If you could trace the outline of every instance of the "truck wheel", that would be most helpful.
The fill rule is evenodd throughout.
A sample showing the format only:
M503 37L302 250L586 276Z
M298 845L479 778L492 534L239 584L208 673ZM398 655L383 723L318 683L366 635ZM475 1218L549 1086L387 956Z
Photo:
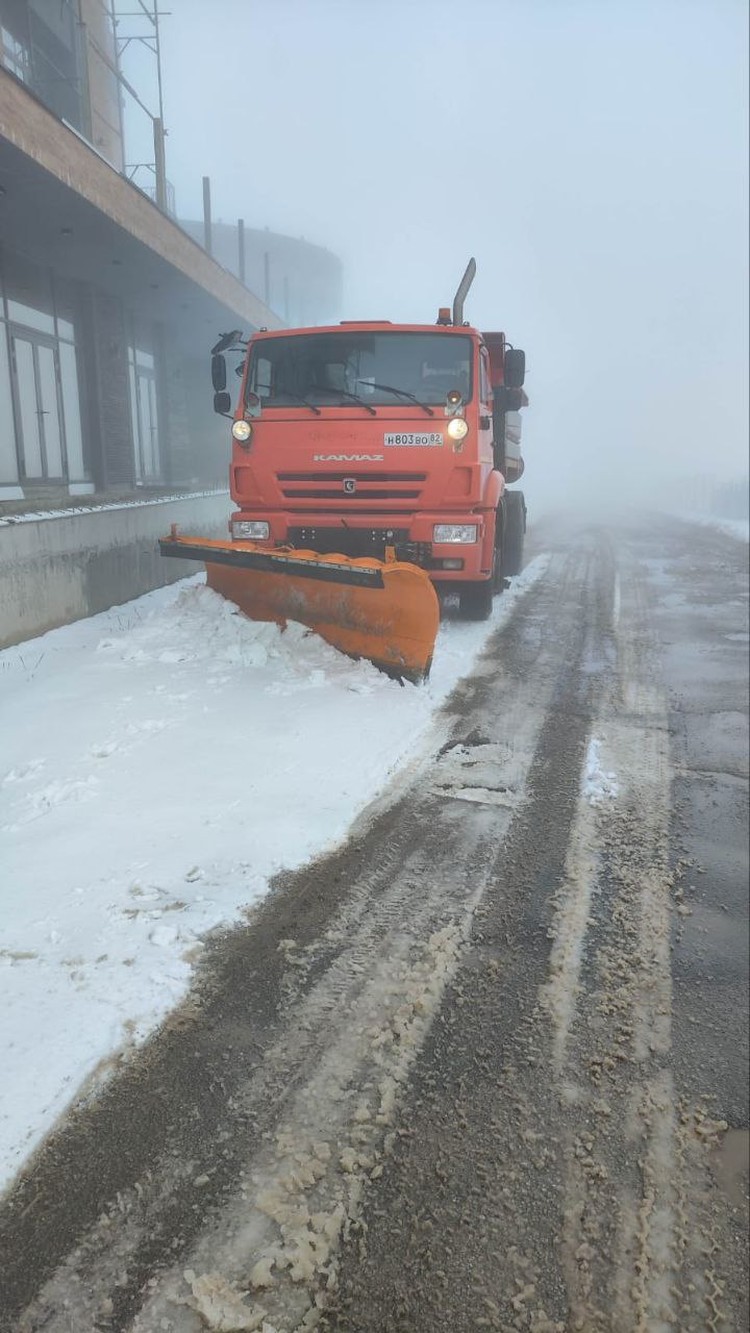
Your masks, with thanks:
M459 596L460 611L463 618L468 620L479 621L488 619L492 611L494 593L496 589L496 581L495 574L499 563L497 551L495 549L493 561L493 571L489 579L483 581L469 582L461 586Z
M522 492L514 491L508 491L505 497L506 513L505 524L504 571L506 575L511 576L520 574L523 564L523 550L526 525L526 509L524 496Z
M497 595L503 593L506 587L505 548L505 523L503 509L499 506L497 515L496 534L496 543L494 557L493 576L494 590Z
M488 619L491 613L493 602L494 580L490 579L485 581L473 583L468 583L462 587L460 594L460 609L462 617L468 620L479 621Z

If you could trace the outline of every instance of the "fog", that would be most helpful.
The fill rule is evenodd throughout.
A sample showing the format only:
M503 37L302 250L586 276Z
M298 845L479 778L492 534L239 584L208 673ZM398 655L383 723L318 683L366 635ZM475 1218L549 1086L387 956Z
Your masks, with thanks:
M546 505L576 496L686 502L686 477L739 479L747 469L748 262L747 5L742 0L307 0L173 0L161 28L168 176L175 188L179 215L202 217L201 177L211 177L214 218L303 236L334 251L344 261L344 317L434 321L439 304L449 304L469 256L476 256L478 271L465 316L480 328L501 329L527 352L529 406L524 425L527 494Z

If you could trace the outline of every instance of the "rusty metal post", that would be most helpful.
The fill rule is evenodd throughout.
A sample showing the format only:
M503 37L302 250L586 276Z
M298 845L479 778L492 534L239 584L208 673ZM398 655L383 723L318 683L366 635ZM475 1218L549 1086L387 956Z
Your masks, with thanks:
M163 121L158 117L153 119L154 154L156 186L156 202L161 211L168 212L167 201L166 166L165 157L165 135Z
M239 278L243 285L246 285L246 267L245 240L244 219L238 219L237 226L238 252L238 260Z
M204 175L203 180L203 200L204 222L204 247L208 254L212 256L212 231L211 208L210 178Z

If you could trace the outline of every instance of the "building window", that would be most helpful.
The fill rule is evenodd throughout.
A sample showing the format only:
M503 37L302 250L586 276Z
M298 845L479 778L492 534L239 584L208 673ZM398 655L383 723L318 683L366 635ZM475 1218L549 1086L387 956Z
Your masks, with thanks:
M68 484L77 491L94 489L87 476L84 462L73 310L70 301L63 302L65 318L56 317L49 272L30 263L25 257L7 252L5 266L6 301L0 300L0 401L4 402L3 456L0 460L0 476L4 482ZM10 453L16 453L15 469Z
M85 55L83 47L85 27L80 23L77 0L4 0L2 18L0 22L0 60L4 66L31 88L35 95L56 115L87 136L91 133Z
M62 410L58 390L58 371L55 344L32 335L25 336L12 327L11 332L12 361L21 438L22 477L28 481L61 481L64 477Z
M14 491L14 498L20 498L21 492L17 490L19 480L12 398L10 364L6 324L0 318L0 499L4 498L4 492L9 488ZM3 307L0 301L0 312Z
M72 486L89 488L87 472L84 462L76 353L75 346L71 343L60 341L58 345L59 369L65 433L68 482Z
M161 482L161 467L156 382L156 370L154 356L141 348L130 346L128 352L135 479L137 485L153 485Z
M29 72L30 64L28 47L4 26L0 26L0 62L14 75L23 82L29 82Z

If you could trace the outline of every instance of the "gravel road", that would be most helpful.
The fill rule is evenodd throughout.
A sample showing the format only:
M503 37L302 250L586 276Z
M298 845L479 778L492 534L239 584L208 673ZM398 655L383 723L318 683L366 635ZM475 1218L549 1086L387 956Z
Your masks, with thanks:
M748 607L747 546L711 529L655 519L605 528L548 522L531 535L550 563L437 718L431 743L361 820L342 850L280 880L244 926L214 940L190 998L152 1040L67 1117L0 1205L1 1327L15 1333L71 1333L335 1330L340 1333L460 1333L474 1329L633 1333L747 1328L748 1115L747 958Z

